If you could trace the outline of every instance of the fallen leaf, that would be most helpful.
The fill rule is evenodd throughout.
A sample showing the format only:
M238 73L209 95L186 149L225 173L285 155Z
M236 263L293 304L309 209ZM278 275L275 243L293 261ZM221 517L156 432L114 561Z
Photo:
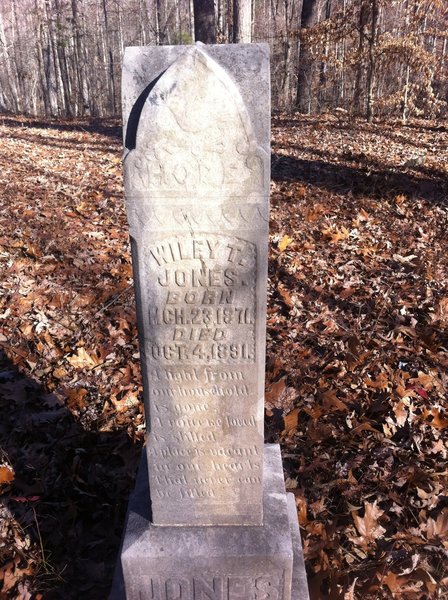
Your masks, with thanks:
M408 578L404 577L400 577L391 571L389 571L386 576L382 577L382 583L386 584L392 594L396 594L401 592L403 584L405 584Z
M299 522L302 527L305 527L308 523L309 522L307 514L307 502L305 498L300 496L296 496L296 504L298 508L298 516Z
M430 424L437 429L442 430L448 428L448 419L442 417L441 413L437 408L433 407L430 411L425 409L423 413L425 417Z
M281 379L268 386L265 392L265 404L266 408L271 410L274 408L282 410L283 414L287 413L292 408L294 400L297 396L297 392L294 387L286 387L286 377L282 377Z
M363 517L358 516L357 511L352 512L352 517L359 535L357 538L352 538L352 541L361 547L366 551L370 544L375 544L378 539L382 537L386 530L378 522L379 518L385 513L377 505L376 499L374 503L364 502L365 513Z
M99 360L91 355L87 353L84 347L79 347L76 354L67 357L66 359L71 365L77 369L91 368L96 366L99 364Z
M332 391L331 389L326 391L322 394L323 406L325 410L331 411L335 410L336 411L347 411L347 405L341 400L337 396L337 391L333 389Z
M88 392L86 388L76 388L74 389L64 390L67 396L67 402L66 400L67 407L71 410L77 409L80 410L85 409L87 405L85 398Z
M294 241L293 238L292 238L287 235L286 235L282 237L278 244L278 249L279 247L280 252L282 252Z
M4 466L0 466L0 484L6 484L11 483L14 479L15 475L13 470L11 466L2 465Z
M434 320L439 321L444 324L448 324L448 297L444 297L439 300L436 307L434 314Z
M387 376L384 372L380 372L382 373L379 373L375 380L373 380L369 378L365 378L364 381L365 385L372 388L380 390L385 390L387 389L389 385L389 381Z
M426 530L428 539L441 538L445 538L445 541L447 541L447 550L448 548L448 508L444 508L435 521L433 518L428 518L426 526Z
M321 231L325 239L329 240L330 244L336 244L340 241L347 239L349 237L350 233L345 227L341 227L341 229L330 227Z
M112 404L118 412L126 411L136 405L140 404L140 401L136 392L129 391L119 400L114 397L111 397Z
M399 426L403 426L406 422L408 418L408 411L405 404L401 399L393 408L393 410L395 414L397 423Z
M286 305L291 309L294 305L294 301L292 297L285 287L283 285L279 284L277 288Z
M57 379L61 379L67 376L67 371L62 367L58 367L53 370L53 376L57 378Z
M298 417L300 410L299 408L296 408L293 410L284 417L285 430L286 434L290 434L297 429L298 425Z
M344 595L344 600L356 600L355 593L354 594L356 584L358 579L358 577L355 577L352 584L345 594Z

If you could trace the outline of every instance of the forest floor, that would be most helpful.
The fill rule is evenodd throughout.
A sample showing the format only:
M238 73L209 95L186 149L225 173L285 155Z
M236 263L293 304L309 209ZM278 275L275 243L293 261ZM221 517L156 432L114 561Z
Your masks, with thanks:
M448 422L448 122L412 122L405 126L393 122L370 124L340 114L315 117L276 115L273 120L273 162L267 339L266 440L282 443L287 488L296 496L312 599L377 600L384 598L425 599L448 598L448 497L447 444ZM107 598L128 500L144 438L138 349L127 228L122 191L120 130L117 122L48 121L0 115L0 491L0 598L101 600Z

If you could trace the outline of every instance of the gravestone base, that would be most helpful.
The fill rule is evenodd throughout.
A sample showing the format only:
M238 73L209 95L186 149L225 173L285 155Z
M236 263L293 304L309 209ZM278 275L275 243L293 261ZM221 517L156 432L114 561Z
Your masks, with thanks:
M121 554L121 563L117 568L110 600L309 600L299 528L293 495L285 492L279 445L266 445L264 460L263 508L264 517L262 526L156 526L151 523L146 457L144 451L135 489L130 501Z

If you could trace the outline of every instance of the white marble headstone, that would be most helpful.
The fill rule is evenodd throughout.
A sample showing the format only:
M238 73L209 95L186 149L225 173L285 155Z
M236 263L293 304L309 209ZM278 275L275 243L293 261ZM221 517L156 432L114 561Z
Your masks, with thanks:
M256 525L262 524L263 413L268 222L270 113L267 47L255 45L242 55L238 46L200 46L126 49L122 83L125 130L125 188L132 247L148 429L147 449L153 522L157 525Z

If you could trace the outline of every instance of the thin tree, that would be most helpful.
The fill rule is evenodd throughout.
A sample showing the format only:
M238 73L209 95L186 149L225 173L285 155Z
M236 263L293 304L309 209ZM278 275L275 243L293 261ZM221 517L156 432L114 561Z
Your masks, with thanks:
M194 12L194 32L196 41L200 41L206 44L212 44L216 43L216 28L215 19L214 0L193 0Z
M297 98L296 103L299 111L305 113L310 113L311 109L311 96L314 65L308 44L306 42L301 44L299 60L299 66L297 84ZM317 0L303 0L300 23L301 30L305 30L309 28L316 22L317 16L317 10L318 4Z
M367 96L366 115L368 123L373 121L373 100L375 81L375 66L376 58L375 54L377 41L379 8L378 0L370 0L370 32L368 36L368 58L367 81Z
M251 0L233 0L233 43L250 43L252 40L252 4Z

